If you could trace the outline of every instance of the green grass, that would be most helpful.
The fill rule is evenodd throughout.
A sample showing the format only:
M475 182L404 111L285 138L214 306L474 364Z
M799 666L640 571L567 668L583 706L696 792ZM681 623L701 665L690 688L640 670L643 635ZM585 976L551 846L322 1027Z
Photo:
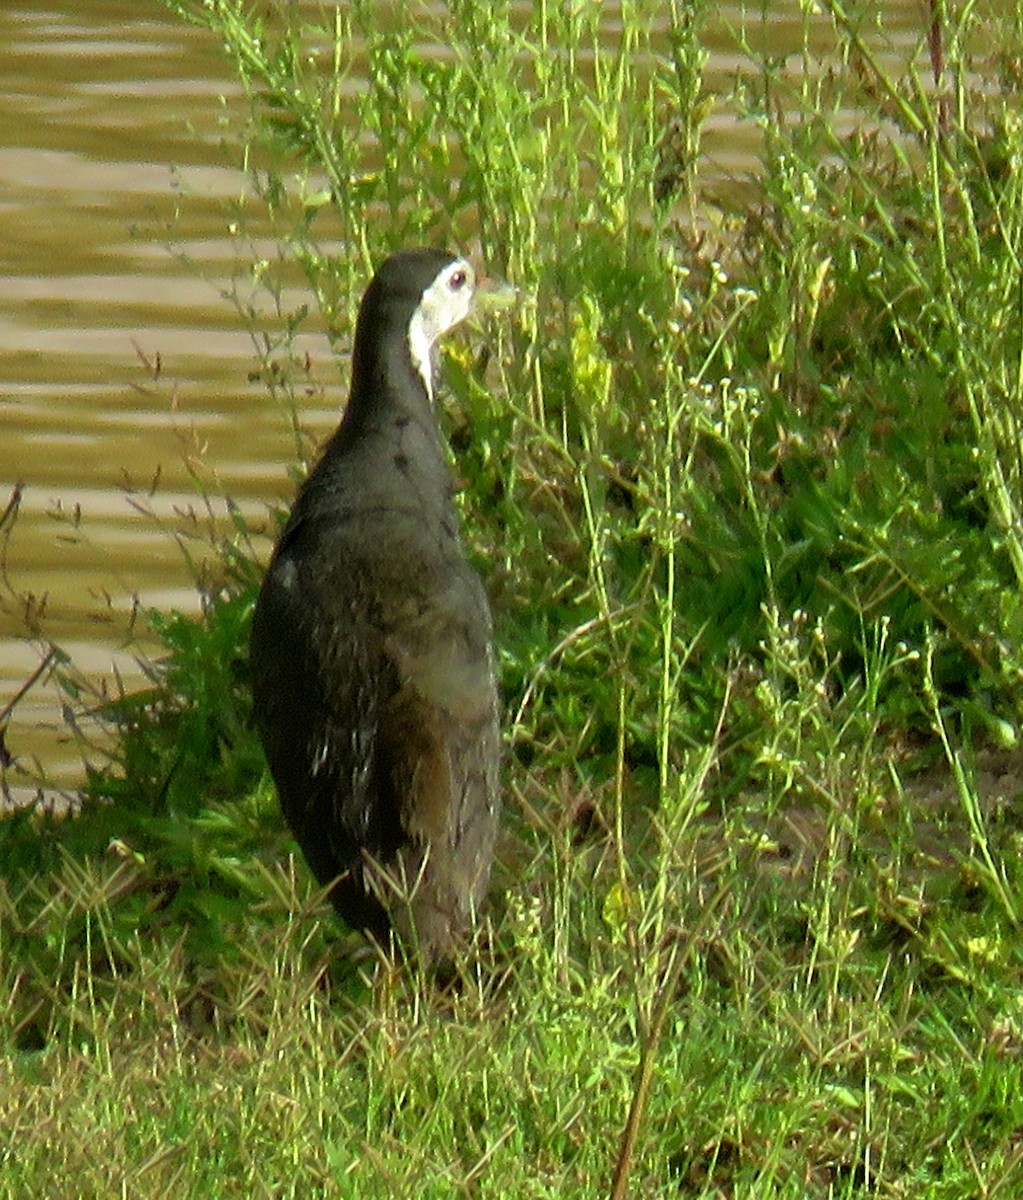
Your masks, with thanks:
M261 26L233 0L167 1L222 40L253 98L243 155L252 189L231 225L269 216L280 233L280 259L253 263L253 276L273 299L298 265L342 352L371 266L396 246L421 241L469 247L527 297L511 318L447 346L445 410L469 541L494 598L507 713L506 822L487 930L455 990L374 963L326 911L287 840L248 720L245 644L259 565L243 520L211 533L201 570L203 619L153 613L150 624L167 649L145 694L108 705L115 760L90 776L82 816L67 822L23 812L0 828L0 1193L16 1195L375 1196L987 1197L1017 1195L1023 1185L1020 749L1023 649L1021 141L1019 63L992 47L1019 45L1023 13L945 15L931 50L941 81L878 65L884 25L868 26L834 3L803 21L801 73L754 50L755 19L732 31L743 63L728 103L760 134L761 167L737 211L712 207L701 154L707 7L624 4L620 29L603 29L600 5L509 7L456 2L395 26L369 1L330 9L321 28L272 3ZM299 400L309 377L289 351L304 309L255 334L263 379L305 454ZM837 133L850 105L862 115L855 132Z

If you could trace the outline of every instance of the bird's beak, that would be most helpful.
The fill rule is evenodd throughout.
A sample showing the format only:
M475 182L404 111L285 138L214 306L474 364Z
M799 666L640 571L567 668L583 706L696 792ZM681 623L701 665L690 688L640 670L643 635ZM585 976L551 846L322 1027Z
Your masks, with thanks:
M519 299L520 291L515 286L502 280L482 276L477 279L474 297L474 310L479 315L503 312L513 307Z

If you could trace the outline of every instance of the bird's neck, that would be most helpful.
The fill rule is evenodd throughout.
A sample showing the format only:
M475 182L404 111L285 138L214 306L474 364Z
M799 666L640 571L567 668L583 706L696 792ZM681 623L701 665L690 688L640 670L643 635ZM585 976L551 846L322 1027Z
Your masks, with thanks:
M323 470L332 471L334 465L355 456L363 461L374 494L382 490L408 491L420 497L424 504L447 506L450 496L450 477L444 445L426 382L415 366L404 337L382 338L369 345L358 342L353 358L351 392L341 424L323 455Z
M348 411L354 411L356 416L384 410L400 410L433 421L433 368L429 347L415 356L405 332L396 330L394 335L364 344L357 338L352 360L352 379Z

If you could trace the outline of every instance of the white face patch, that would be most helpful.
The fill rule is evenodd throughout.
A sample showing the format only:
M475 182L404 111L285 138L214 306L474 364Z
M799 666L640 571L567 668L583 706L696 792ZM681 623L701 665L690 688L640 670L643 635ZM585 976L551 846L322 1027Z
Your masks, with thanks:
M465 318L471 309L476 277L471 266L465 259L457 259L446 266L424 292L410 322L408 333L408 344L413 365L423 380L428 396L433 400L433 382L432 349L438 338Z

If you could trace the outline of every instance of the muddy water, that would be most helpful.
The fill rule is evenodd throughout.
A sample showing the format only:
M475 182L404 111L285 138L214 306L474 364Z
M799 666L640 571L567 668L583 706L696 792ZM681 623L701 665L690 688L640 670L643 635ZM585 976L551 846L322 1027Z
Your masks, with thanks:
M57 643L98 687L138 686L141 623L133 622L136 606L195 609L197 592L176 534L187 536L199 496L189 466L254 517L292 490L286 473L295 451L285 415L252 380L253 344L225 292L244 272L252 251L232 225L232 206L244 188L233 138L248 108L212 36L177 21L154 0L5 0L0 7L0 43L4 61L0 157L0 510L15 484L24 484L18 518L3 544L4 572L0 587L0 713L40 662L48 640ZM6 776L16 788L41 772L58 785L71 786L82 773L81 750L62 713L60 691L43 679L16 705L5 741L18 760ZM705 142L709 170L726 180L755 170L751 138L724 111L712 117ZM302 341L327 389L302 417L314 435L327 433L342 395L343 364L333 364L315 324ZM754 40L791 51L799 44L798 5L768 6L769 22L747 17ZM887 5L886 36L904 49L915 44L922 15L914 0ZM723 94L740 60L724 27L717 33L708 75L711 87ZM739 26L741 11L725 7L726 22Z

